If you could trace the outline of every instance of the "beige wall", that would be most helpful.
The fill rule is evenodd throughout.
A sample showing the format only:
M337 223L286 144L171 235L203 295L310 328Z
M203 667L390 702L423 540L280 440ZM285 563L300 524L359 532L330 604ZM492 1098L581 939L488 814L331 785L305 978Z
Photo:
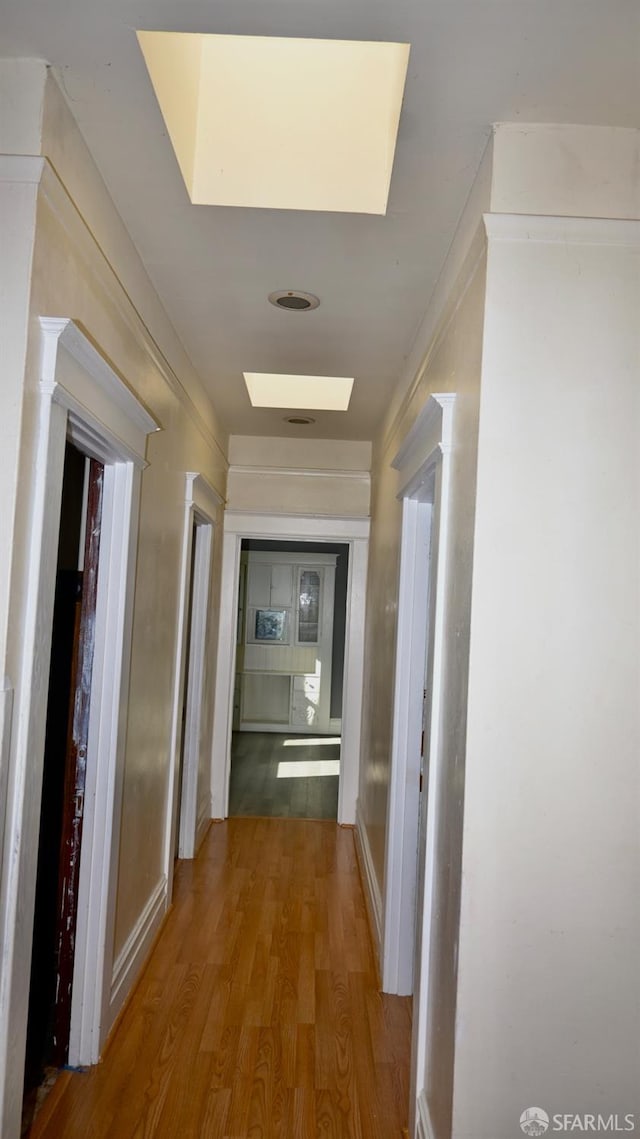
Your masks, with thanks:
M27 596L30 509L36 448L40 355L39 316L70 317L78 324L160 424L161 430L150 438L142 481L121 831L113 848L120 870L116 907L115 958L138 921L166 870L163 857L171 764L171 731L186 471L199 471L223 498L226 481L226 440L190 366L53 81L48 78L45 104L31 108L44 119L43 150L49 161L38 193L34 235L35 185L2 185L3 203L11 207L12 259L20 286L11 315L9 369L0 386L0 420L14 444L2 449L3 518L0 568L0 631L6 622L7 634L0 671L15 690L14 707L21 702L22 632ZM22 1049L28 995L31 924L38 832L41 756L30 756L28 770L19 770L9 750L9 822L16 844L14 857L3 866L3 964L6 984L0 996L0 1060L8 1059L10 1073L3 1134L11 1135L20 1098ZM207 647L205 684L212 693L216 638L216 615L214 611ZM212 597L218 597L222 510L215 542ZM17 75L20 83L40 81L45 69L34 63ZM211 706L209 695L204 712L203 750L210 755ZM12 520L16 520L9 592L5 587ZM6 81L19 96L15 72ZM29 313L25 368L25 311ZM16 466L15 443L19 436L20 455Z
M246 436L231 436L229 443L230 467L228 477L227 502L229 509L288 514L313 514L344 517L368 517L370 507L371 444L367 442Z
M446 651L443 663L443 712L445 725L438 810L440 822L435 889L438 897L437 927L433 930L432 984L437 998L429 1012L428 1034L432 1043L431 1108L438 1135L447 1135L451 1108L455 1019L457 924L460 894L460 861L465 765L466 707L471 580L473 552L476 455L483 318L485 260L480 239L458 282L454 312L449 312L431 353L419 385L401 423L375 462L368 598L367 665L359 806L381 891L383 887L393 700L392 663L395 657L396 613L401 516L396 473L390 465L404 436L431 393L456 393L453 440L448 593L446 600Z

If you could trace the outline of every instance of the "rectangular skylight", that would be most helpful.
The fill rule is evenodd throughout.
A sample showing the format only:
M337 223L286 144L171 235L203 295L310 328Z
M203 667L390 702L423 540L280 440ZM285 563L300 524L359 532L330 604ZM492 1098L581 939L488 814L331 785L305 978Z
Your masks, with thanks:
M298 410L329 410L344 411L348 409L354 378L254 373L243 373L252 406Z
M336 211L384 214L386 210L409 53L409 44L396 43L138 31L138 39L156 95L192 203L199 204Z

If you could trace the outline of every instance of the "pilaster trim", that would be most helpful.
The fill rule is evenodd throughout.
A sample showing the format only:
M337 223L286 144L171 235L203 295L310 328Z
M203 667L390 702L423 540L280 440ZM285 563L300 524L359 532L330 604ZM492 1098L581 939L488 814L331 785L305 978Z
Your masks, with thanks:
M185 502L187 506L193 506L214 522L217 510L225 504L225 500L200 472L187 471L185 479Z

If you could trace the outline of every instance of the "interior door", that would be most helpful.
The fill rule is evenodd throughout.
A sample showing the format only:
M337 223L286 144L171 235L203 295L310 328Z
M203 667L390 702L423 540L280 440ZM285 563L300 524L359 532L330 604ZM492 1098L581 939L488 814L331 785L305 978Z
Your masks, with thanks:
M104 470L103 465L91 459L88 465L88 486L80 596L76 605L71 683L71 699L69 708L57 897L57 976L51 1060L57 1066L65 1063L68 1053L71 1000L77 917L77 904L84 805L91 686L95 640L95 626Z
M94 626L103 470L68 442L65 453L50 664L43 774L24 1087L26 1118L47 1067L64 1063L67 1058L76 918L76 906L84 793L89 696L93 658Z

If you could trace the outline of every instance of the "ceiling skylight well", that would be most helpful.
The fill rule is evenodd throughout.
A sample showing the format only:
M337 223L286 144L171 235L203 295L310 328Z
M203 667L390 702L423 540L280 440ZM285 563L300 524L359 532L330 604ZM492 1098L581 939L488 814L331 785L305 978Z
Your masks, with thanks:
M409 53L409 44L138 31L138 38L156 95L191 201L195 204L317 210L385 214Z
M348 409L354 378L299 375L290 375L255 373L243 373L252 407L285 408L300 410L327 410L344 411Z

